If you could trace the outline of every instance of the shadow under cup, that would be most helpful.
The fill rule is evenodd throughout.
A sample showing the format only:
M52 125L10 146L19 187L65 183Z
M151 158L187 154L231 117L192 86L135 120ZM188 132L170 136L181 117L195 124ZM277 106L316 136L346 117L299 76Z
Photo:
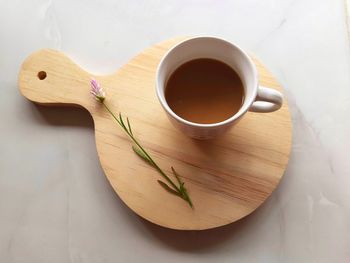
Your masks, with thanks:
M165 55L158 66L156 80L157 95L170 120L174 126L189 136L196 139L212 139L225 132L240 119L253 103L257 95L258 83L258 74L255 66L246 53L238 47L231 43L221 39L213 37L196 37L182 42L170 49ZM188 121L175 114L168 104L165 98L165 90L167 82L171 75L178 67L187 62L199 58L215 59L224 63L231 67L239 76L242 82L244 91L244 99L240 110L235 114L222 122L206 124L201 124Z

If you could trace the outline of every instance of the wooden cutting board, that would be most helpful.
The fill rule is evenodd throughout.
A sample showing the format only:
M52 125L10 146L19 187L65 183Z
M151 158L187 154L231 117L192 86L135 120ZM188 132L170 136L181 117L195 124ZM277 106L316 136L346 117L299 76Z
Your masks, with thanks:
M114 189L127 206L140 216L156 224L173 229L190 230L200 230L213 228L231 223L249 214L262 204L277 186L287 166L291 145L291 121L286 100L281 110L271 113L247 113L240 123L224 136L210 141L199 141L188 138L171 125L156 96L155 87L155 71L160 60L167 50L185 38L176 38L161 43L146 49L112 75L96 76L87 72L80 68L61 52L55 50L45 49L35 52L24 61L19 74L19 86L22 94L33 102L47 105L78 106L85 108L93 117L95 129L97 151L103 170ZM134 134L163 169L171 175L170 167L174 166L184 181L194 204L193 210L181 199L165 191L156 181L161 178L159 174L136 155L131 148L131 141L106 111L90 94L90 81L92 77L96 79L106 91L106 102L115 113L120 112L130 118ZM261 85L282 90L279 84L260 62L254 59L259 71Z

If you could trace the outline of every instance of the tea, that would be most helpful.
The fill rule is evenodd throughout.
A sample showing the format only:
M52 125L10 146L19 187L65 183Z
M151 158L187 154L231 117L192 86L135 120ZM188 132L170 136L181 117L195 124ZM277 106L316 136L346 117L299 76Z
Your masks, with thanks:
M166 101L172 110L179 116L189 121L202 124L208 124L221 122L229 118L238 112L242 105L244 98L244 90L243 85L237 73L229 66L221 61L205 58L200 58L185 63L175 70L170 77L166 85L165 94Z

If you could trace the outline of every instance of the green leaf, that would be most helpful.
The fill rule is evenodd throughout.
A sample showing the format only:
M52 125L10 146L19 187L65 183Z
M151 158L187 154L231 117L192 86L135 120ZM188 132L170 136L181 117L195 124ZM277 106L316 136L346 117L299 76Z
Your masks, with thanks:
M193 204L190 198L186 188L184 186L184 182L182 185L182 190L181 188L182 194L182 198L188 202L191 208L193 208Z
M129 119L127 116L127 122L129 131L132 136L133 134L131 128L130 121L129 123Z
M187 193L186 191L186 200L189 204L191 208L194 208L193 204L188 194Z
M172 171L176 178L178 182L180 187L181 187L182 182L178 174L173 167L171 167Z
M122 126L126 131L126 127L123 121L123 119L121 113L119 113L119 119Z
M167 191L172 194L177 195L175 196L180 196L181 198L181 194L176 191L168 186L167 184L160 180L157 180L157 181L160 185L161 186Z
M132 148L135 153L144 160L153 166L153 165L150 159L142 152L138 146L133 145Z
M177 180L179 184L179 187L181 192L180 197L185 200L189 204L191 208L193 208L193 204L189 196L186 188L185 187L185 183L181 181L181 179L179 175L173 167L171 167L171 169Z

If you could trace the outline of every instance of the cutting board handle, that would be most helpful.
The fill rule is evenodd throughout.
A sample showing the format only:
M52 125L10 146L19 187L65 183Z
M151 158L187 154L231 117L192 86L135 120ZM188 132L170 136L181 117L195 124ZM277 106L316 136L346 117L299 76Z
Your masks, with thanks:
M57 105L57 104L81 106L89 110L91 98L89 91L90 89L90 80L96 77L83 70L70 59L61 52L56 50L48 49L42 49L30 55L22 64L19 75L19 85L21 93L30 100L42 104Z

